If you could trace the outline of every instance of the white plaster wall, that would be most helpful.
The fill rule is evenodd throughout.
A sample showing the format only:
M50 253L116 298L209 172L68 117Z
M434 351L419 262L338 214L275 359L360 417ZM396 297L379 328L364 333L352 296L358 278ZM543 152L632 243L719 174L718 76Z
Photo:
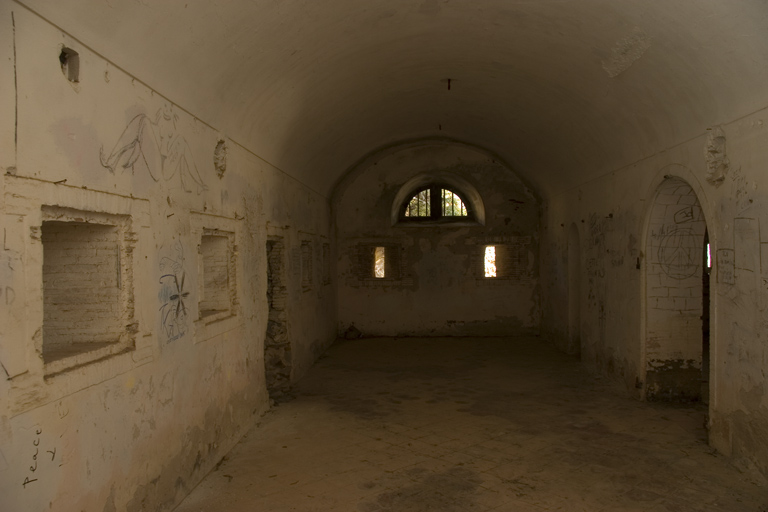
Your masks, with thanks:
M539 204L537 199L519 178L503 164L481 151L464 145L432 140L404 144L372 155L352 170L337 188L333 196L334 218L338 243L339 320L342 333L352 325L366 335L406 336L415 335L506 335L538 332L540 318L538 290L538 240ZM392 224L391 210L401 188L414 177L430 173L459 175L475 188L484 203L486 225L434 226ZM393 279L377 279L360 275L356 259L360 246L388 246L399 252L400 274ZM519 245L525 257L509 278L484 278L481 273L484 245Z
M4 236L0 258L0 510L169 510L209 471L269 406L264 380L263 344L266 327L266 238L279 230L289 251L298 250L303 239L319 245L330 241L328 200L304 186L160 94L29 11L0 3L0 79L3 92L0 96L0 227ZM131 350L54 373L42 362L42 244L39 236L43 204L131 217L135 247L128 257L132 266L135 342ZM336 335L333 287L316 277L310 290L301 289L301 270L292 259L286 271L289 329L294 357L293 378L298 378ZM234 262L237 277L233 313L198 320L200 239L205 228L235 233ZM62 74L57 58L63 44L80 52L80 82L72 85ZM221 139L228 147L226 171L220 177L214 166L214 149ZM137 139L141 142L123 154L112 171L103 165L115 148Z
M686 356L676 344L681 339L660 339L655 346L653 329L663 328L665 313L657 308L654 263L645 250L648 236L654 237L651 220L655 196L666 175L685 180L697 195L707 225L715 259L711 277L711 309L710 444L768 475L768 391L765 386L768 366L768 243L768 138L768 110L761 110L721 125L725 138L726 170L720 184L707 181L718 176L716 165L708 174L707 155L711 155L710 133L717 132L716 126L689 141L619 169L606 171L601 177L551 198L547 203L543 233L543 328L558 344L567 347L567 275L567 227L574 221L579 228L584 272L580 296L581 318L582 361L594 370L616 376L643 396L649 360ZM666 314L677 326L681 312Z

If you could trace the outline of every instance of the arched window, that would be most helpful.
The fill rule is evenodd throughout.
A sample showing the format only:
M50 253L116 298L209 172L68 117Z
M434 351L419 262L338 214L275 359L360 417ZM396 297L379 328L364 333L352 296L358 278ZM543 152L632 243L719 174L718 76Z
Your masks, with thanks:
M485 212L482 198L474 186L461 176L447 172L433 172L416 175L403 184L395 195L391 204L390 217L392 225L428 227L435 225L468 226L485 225Z
M456 192L440 185L432 185L415 192L402 206L401 219L409 221L414 220L465 220L471 217L471 213L467 206L467 202Z

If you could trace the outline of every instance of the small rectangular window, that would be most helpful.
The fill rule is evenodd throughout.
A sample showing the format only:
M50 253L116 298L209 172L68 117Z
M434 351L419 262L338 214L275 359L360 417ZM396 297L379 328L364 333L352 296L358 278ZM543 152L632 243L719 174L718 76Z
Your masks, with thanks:
M43 335L43 358L47 362L76 353L90 350L119 340L123 327L119 312L120 306L120 260L117 230L115 226L70 222L47 221L42 223L44 310Z
M134 348L136 327L134 320L132 271L130 217L44 206L41 236L43 255L42 264L43 312L42 341L42 357L46 367L46 373L50 375Z
M331 280L331 271L330 250L330 246L328 243L324 243L322 247L322 254L323 284L330 284Z
M301 267L302 287L306 289L310 288L312 285L312 246L310 241L302 241L301 246Z
M203 294L199 304L199 317L203 318L220 313L229 313L231 306L230 279L229 271L230 259L229 237L225 234L217 232L208 232L202 236L200 248L202 263Z
M467 217L467 210L465 204L457 194L447 189L442 189L441 191L443 202L443 216L448 217Z
M484 277L497 277L496 260L496 246L485 246L484 263Z
M385 247L375 247L374 252L374 278L386 278L386 273L385 269L386 267L386 252Z

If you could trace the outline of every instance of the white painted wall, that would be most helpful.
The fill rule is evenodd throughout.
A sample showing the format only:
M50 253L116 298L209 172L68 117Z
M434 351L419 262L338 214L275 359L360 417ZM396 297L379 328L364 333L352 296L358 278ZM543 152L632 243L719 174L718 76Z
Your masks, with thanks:
M3 93L0 97L0 225L3 235L0 268L0 510L169 510L206 474L269 406L264 380L263 344L266 330L266 236L279 233L292 257L286 263L286 304L293 357L293 379L299 378L336 335L333 286L320 282L321 244L330 242L328 199L289 177L190 112L128 74L26 9L4 2L0 6L0 77ZM89 213L130 219L130 249L120 254L120 265L131 269L120 284L130 288L131 317L114 327L131 339L117 351L102 353L94 362L90 352L50 363L41 358L44 343L43 246L40 235L46 204L67 211L73 219L88 220ZM229 249L231 309L200 319L202 253L198 250L203 234L213 232L234 234ZM70 83L61 71L58 58L63 44L77 51L80 57L80 83ZM310 287L302 286L299 252L303 240L315 246L316 261ZM221 175L214 167L214 150L222 139L227 146L226 169ZM114 280L93 277L93 287L114 287ZM58 258L56 246L45 257ZM87 258L88 246L76 257Z

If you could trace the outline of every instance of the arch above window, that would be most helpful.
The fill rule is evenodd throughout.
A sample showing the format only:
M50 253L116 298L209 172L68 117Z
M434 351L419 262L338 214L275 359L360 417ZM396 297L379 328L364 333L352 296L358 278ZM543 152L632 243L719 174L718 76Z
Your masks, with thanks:
M392 224L413 225L449 224L460 225L471 225L484 224L485 214L482 201L475 188L462 178L451 174L443 173L421 175L411 179L401 187L396 196L392 206Z

